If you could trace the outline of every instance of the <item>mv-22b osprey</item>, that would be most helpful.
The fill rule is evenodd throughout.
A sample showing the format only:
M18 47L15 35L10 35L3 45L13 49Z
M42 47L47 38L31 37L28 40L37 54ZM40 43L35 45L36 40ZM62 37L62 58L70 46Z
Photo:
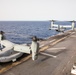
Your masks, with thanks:
M39 46L39 42L36 41L42 40L44 39L38 38L35 36L32 37L31 40L32 38L32 43L28 45L29 44L16 44L8 40L4 39L2 39L2 35L0 33L0 61L1 63L6 62L13 61L14 62L25 53L27 54L31 54L32 60L37 60L38 58L38 56L39 54L48 56L56 58L56 56L46 53L42 51L41 52L39 51L40 47ZM1 30L1 32L2 32L2 31Z
M38 56L39 49L39 45L37 41L38 41L38 38L35 36L33 36L31 45L23 44L16 44L8 40L2 39L1 41L0 39L0 46L1 44L0 51L0 62L5 62L14 61L12 62L16 61L16 59L22 56L24 52L25 53L28 54L32 54L32 60L36 60ZM1 35L0 38L1 39Z
M75 26L75 21L70 21L73 23L70 25L62 25L54 24L54 20L51 20L51 25L49 29L50 30L56 30L58 32L64 32L66 30L64 29L71 28L73 31Z

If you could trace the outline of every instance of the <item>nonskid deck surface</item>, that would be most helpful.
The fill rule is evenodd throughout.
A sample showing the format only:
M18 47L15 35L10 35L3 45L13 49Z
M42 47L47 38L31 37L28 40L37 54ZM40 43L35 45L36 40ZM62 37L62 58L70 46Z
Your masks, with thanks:
M32 73L31 70L32 72L33 70L33 74L30 75L40 75L38 74L44 75L42 74L46 75L46 72L45 74L43 73L42 72L43 69L44 73L45 71L45 67L46 67L48 71L47 72L48 75L51 75L49 74L50 72L51 74L52 75L54 75L54 72L51 72L56 69L55 68L60 64L59 61L61 62L62 60L60 60L64 57L62 56L65 56L64 52L68 50L66 49L65 44L67 47L70 43L68 45L68 42L66 42L67 37L69 39L70 38L71 40L72 37L71 36L75 36L76 34L74 30L74 32L70 31L68 32L64 32L66 33L61 34L51 37L50 37L47 39L43 41L38 42L40 43L40 52L44 53L43 54L39 54L39 56L38 60L34 61L33 61L29 58L31 58L31 55L27 55L27 57L24 53L24 56L22 58L18 59L19 60L13 63L11 62L4 64L5 63L1 64L0 65L0 74L2 75L3 72L3 75L9 75L7 74L12 75L10 74L14 75L18 75L20 73L20 75L26 75L24 74L29 75L29 73ZM26 67L23 67L23 64L22 66L20 65L21 69L19 70L23 69L21 68L25 68L25 71L28 70L27 72L23 72L24 70L20 72L13 72L15 70L14 66L15 67L16 65L16 68L18 64L18 67L20 63L21 65L21 63L26 65L24 65ZM41 69L40 73L39 73L36 71L40 69L38 68L42 68L42 70ZM58 53L60 55L60 52L62 54L60 58L60 56L58 56ZM56 60L55 58L51 58L53 57L55 57L53 56L57 56ZM35 68L36 72L34 74L34 70ZM64 40L66 43L63 45ZM68 62L69 58L67 61L66 59L66 62ZM41 65L43 67L38 67ZM31 68L34 66L34 69ZM65 60L64 59L63 63L65 61ZM50 70L50 71L48 70L49 68ZM13 71L11 72L12 69ZM63 51L63 55L62 53ZM58 71L57 73L59 73ZM73 37L74 38L76 37ZM56 46L58 47L55 47ZM61 49L58 49L59 48ZM47 59L49 60L46 60Z

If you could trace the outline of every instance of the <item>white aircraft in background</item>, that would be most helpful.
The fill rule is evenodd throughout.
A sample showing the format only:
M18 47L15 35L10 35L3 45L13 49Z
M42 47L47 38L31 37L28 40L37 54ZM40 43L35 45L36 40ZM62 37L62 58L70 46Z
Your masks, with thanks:
M54 24L54 20L52 20L51 23L50 29L48 30L55 30L59 32L64 32L64 30L68 28L72 28L73 31L75 26L75 21L71 21L72 23L72 25L62 25Z

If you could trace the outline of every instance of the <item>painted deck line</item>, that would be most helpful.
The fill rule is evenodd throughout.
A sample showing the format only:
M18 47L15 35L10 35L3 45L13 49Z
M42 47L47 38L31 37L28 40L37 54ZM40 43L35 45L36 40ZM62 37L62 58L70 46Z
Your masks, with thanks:
M49 45L53 45L52 46L63 40L67 38L67 37L67 36L60 39L55 42L54 42L51 44Z
M75 35L73 35L71 36L70 37L76 38L76 36Z
M65 47L62 47L58 48L50 48L50 50L63 50L67 48Z
M50 42L51 43L55 41L57 39L54 39L50 41L45 43L45 44L40 45L40 47L44 46Z
M55 41L57 39L52 39L54 40L48 41L51 43Z

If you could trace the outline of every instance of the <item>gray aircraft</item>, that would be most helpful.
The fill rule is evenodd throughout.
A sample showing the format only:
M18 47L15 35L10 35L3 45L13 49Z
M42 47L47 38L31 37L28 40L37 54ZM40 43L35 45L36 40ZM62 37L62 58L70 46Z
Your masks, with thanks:
M38 56L39 44L37 42L37 38L35 35L32 39L32 42L30 46L29 46L26 44L16 44L9 41L8 40L0 40L0 46L1 44L0 51L0 62L5 62L14 61L12 62L16 61L16 59L22 56L24 52L25 53L30 54L32 53L32 60L36 60ZM0 38L1 39L1 36Z

